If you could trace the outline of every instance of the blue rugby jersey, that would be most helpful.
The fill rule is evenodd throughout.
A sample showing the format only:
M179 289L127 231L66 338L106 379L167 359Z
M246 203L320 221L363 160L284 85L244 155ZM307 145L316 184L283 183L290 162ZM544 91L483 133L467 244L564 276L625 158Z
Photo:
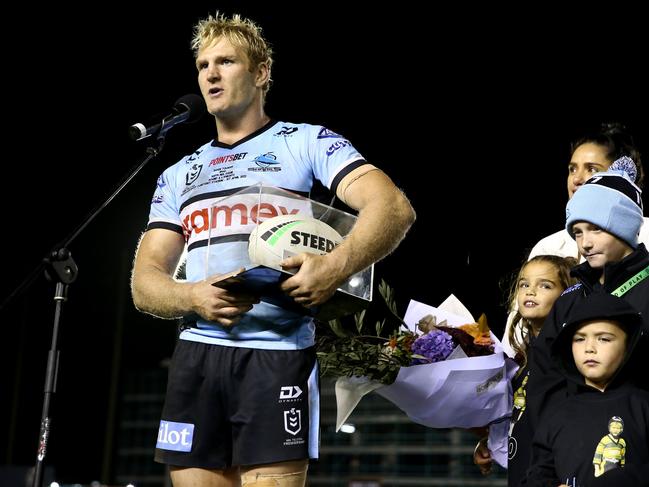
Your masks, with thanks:
M257 222L274 216L309 211L303 199L286 197L285 193L259 203L258 187L243 191L247 187L260 183L281 188L307 196L316 178L334 192L341 179L352 170L364 164L365 160L349 141L321 126L271 121L259 130L232 145L211 141L164 171L158 179L151 205L148 229L163 228L184 234L187 242L187 281L198 281L217 273L224 273L250 265L247 256L248 236ZM183 331L181 339L221 345L265 349L302 349L314 345L314 326L313 319L262 301L242 317L240 322L229 328L200 318L196 327Z

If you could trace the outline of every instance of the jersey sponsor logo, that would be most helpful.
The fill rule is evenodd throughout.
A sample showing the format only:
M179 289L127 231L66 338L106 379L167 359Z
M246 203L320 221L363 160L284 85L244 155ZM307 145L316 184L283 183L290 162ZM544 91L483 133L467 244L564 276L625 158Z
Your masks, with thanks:
M163 195L159 195L157 194L153 196L151 203L154 204L158 204L163 202L164 200Z
M302 393L302 389L298 386L281 386L279 397L280 401L285 400L293 400L298 398Z
M218 157L214 158L209 162L209 166L214 166L243 159L248 153L244 151L243 153L231 154Z
M242 202L229 205L214 205L210 207L198 208L183 218L183 227L187 236L192 233L198 234L202 232L224 227L243 227L252 224L258 224L262 219L266 219L281 215L287 215L296 214L301 210L298 208L290 208L280 205L275 205L266 202L254 205L250 208L245 203Z
M298 127L291 127L283 126L281 130L273 135L276 136L282 136L286 137L291 135L298 131Z
M188 186L192 184L199 176L202 170L203 165L201 164L193 164L190 168L188 172L186 174L186 186Z
M342 140L336 142L330 146L327 150L326 154L328 157L330 156L339 149L344 147L351 146L351 143L347 140Z
M318 139L329 138L342 138L342 136L328 129L323 127L319 132L317 137Z
M280 162L278 162L276 157L271 151L262 155L255 157L252 161L259 167L252 167L248 168L248 171L259 172L276 172L281 170Z
M156 447L156 448L161 449L185 452L191 451L193 439L194 424L173 422L161 420L160 424Z
M289 409L291 410L286 410L283 412L284 418L284 428L286 432L294 436L298 434L301 430L301 410L294 408Z

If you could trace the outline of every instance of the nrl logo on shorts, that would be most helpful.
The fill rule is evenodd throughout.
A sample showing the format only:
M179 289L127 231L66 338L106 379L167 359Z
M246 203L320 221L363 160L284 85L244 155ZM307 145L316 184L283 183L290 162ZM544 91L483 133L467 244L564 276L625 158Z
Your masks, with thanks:
M294 407L289 410L284 410L284 425L285 431L293 435L294 436L301 431L301 410L296 410Z

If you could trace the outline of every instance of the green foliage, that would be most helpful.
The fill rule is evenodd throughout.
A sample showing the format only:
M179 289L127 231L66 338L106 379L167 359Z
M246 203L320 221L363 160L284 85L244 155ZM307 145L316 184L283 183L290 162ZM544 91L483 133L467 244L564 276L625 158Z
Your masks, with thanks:
M417 335L407 330L399 329L403 321L398 315L393 289L382 280L378 289L389 312L386 316L376 321L374 327L375 334L368 334L367 330L371 326L366 324L366 309L354 315L354 326L352 331L339 319L329 321L317 338L317 346L321 375L334 377L347 376L364 376L385 384L393 383L401 366L410 365L413 357L411 345ZM397 329L392 333L386 332L386 326L391 321L393 325L391 329Z

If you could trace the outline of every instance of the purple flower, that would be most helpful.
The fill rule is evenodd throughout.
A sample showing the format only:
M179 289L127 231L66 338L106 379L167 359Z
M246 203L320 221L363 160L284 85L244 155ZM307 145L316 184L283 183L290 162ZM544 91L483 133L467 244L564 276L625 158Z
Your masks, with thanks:
M411 365L431 363L445 360L451 353L455 347L452 337L446 332L439 330L435 330L417 338L414 342L411 348L413 354L424 356L428 360L413 358Z

